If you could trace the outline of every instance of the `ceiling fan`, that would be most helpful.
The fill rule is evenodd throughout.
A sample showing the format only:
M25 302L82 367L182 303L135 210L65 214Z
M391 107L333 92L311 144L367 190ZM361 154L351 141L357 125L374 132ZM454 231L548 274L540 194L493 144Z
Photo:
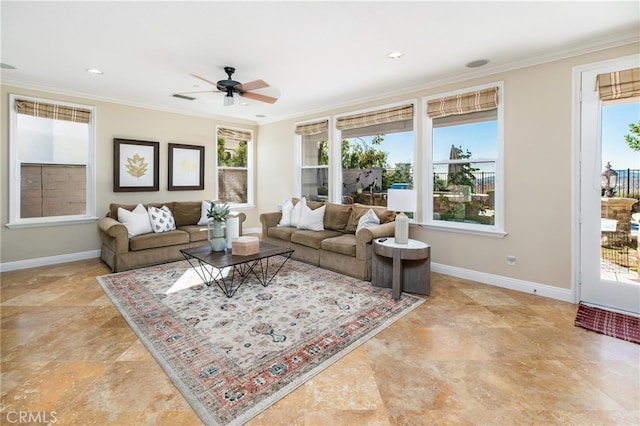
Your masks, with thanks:
M229 106L234 104L234 93L236 93L243 97L273 104L277 101L277 98L252 92L254 90L269 87L269 84L262 80L257 80L246 83L241 83L232 79L232 75L236 71L235 68L225 65L224 70L228 77L215 83L203 77L191 73L191 75L216 87L218 91L226 93L222 104L225 106ZM210 92L209 91L203 92L189 92L173 95L179 97L184 97L183 94L200 93Z

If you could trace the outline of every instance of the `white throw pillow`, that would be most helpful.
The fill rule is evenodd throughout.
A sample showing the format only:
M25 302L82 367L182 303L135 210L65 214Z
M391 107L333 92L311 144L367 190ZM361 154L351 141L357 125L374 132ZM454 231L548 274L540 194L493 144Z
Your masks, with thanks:
M157 208L149 205L148 212L149 218L152 228L153 232L158 233L170 231L176 229L175 222L173 215L169 208L163 204L162 208Z
M207 225L210 220L207 216L207 213L210 208L211 204L212 203L203 200L201 206L201 216L197 224L198 225Z
M297 227L299 229L316 231L320 231L324 230L323 221L326 206L324 205L312 211L305 203L302 207L301 213L302 212L299 223Z
M147 211L142 204L138 204L132 212L122 208L118 208L118 221L124 225L127 229L128 235L130 238L134 236L153 232L152 230Z
M290 226L294 227L298 227L303 207L304 205L306 208L306 199L307 198L303 197L302 198L293 208L291 214L291 224Z
M367 228L380 224L380 220L373 210L369 209L359 220L357 226L356 235L360 229Z
M278 225L283 227L287 226L292 226L291 221L292 211L294 207L293 204L290 199L286 199L288 200L285 200L282 206L282 215Z

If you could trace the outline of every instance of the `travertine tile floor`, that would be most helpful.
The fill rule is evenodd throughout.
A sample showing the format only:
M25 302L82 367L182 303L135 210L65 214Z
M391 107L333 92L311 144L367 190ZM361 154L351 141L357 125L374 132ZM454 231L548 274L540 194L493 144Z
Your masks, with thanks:
M516 424L557 425L613 424L632 425L640 424L640 346L576 328L573 324L577 306L549 299L462 280L433 273L432 292L425 303L252 420L250 425L387 425L460 424L506 425ZM94 279L110 271L97 260L90 260L1 274L1 424L18 424L19 416L29 412L31 419L54 421L58 425L199 425L199 419L133 333Z

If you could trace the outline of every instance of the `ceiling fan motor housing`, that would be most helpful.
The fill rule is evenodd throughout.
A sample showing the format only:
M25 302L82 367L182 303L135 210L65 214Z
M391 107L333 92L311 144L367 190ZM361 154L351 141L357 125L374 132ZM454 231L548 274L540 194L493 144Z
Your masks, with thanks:
M228 79L218 81L217 86L218 90L226 92L229 96L233 91L241 93L239 89L236 89L236 86L240 85L241 83L232 79L231 77L235 71L235 68L227 66L228 67L224 67L224 71L228 74Z

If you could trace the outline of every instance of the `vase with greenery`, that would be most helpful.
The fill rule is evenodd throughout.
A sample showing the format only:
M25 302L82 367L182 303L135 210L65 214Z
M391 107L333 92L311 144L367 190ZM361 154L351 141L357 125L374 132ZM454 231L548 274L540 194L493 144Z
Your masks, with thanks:
M213 201L207 213L207 218L210 219L208 223L208 239L212 251L225 251L226 243L224 236L223 224L229 216L230 208L227 204L215 204Z

